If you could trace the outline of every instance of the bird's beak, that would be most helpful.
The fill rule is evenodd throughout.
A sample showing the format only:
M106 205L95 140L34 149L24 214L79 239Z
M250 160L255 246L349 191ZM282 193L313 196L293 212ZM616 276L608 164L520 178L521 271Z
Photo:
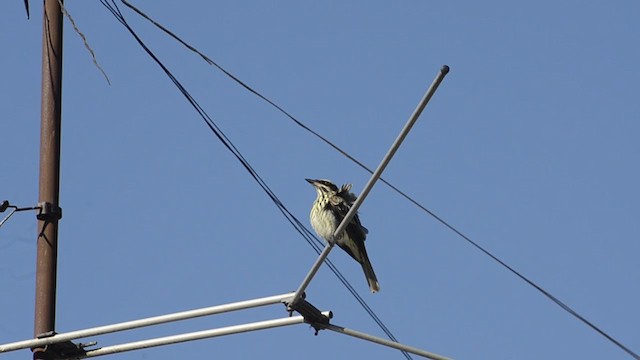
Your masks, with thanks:
M309 183L315 186L315 184L317 181L317 180L306 178L305 180Z

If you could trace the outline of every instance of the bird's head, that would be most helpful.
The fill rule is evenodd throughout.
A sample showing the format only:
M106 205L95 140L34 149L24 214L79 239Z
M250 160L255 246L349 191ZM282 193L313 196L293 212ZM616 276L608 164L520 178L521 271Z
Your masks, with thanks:
M338 193L339 190L337 186L330 181L325 179L318 179L320 180L312 179L304 179L308 182L315 187L318 193L318 195L329 194L334 194Z

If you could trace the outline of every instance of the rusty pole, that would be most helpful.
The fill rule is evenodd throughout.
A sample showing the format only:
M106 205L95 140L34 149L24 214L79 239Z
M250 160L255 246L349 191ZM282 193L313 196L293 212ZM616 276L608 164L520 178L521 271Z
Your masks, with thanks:
M35 313L34 332L35 337L51 334L54 330L55 320L56 287L58 230L58 222L61 216L59 205L60 138L61 126L62 48L62 33L63 17L58 0L44 0L43 31L41 121L39 196L40 211L38 218ZM43 348L34 348L33 353L33 359L50 359L53 357Z

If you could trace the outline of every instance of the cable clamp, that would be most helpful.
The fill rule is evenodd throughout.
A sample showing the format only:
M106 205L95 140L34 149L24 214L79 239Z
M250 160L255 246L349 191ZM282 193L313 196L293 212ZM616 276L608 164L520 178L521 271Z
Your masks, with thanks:
M62 219L62 209L58 206L54 204L47 202L40 202L37 206L38 212L36 216L38 220L52 221Z

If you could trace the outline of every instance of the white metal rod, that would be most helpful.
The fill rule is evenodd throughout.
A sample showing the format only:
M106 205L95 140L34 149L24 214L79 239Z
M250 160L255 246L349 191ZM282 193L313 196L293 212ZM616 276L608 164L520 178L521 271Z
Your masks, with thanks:
M421 349L399 343L354 330L330 324L325 326L325 328L336 332L348 335L390 347L415 354L429 359L438 360L451 360L451 359L440 355L425 351Z
M120 323L92 328L57 334L51 337L27 340L0 345L0 353L12 351L27 348L31 348L69 341L75 339L127 330L154 325L199 317L250 308L286 302L293 296L293 293L278 295L209 307L153 317Z
M1 221L0 222L0 228L7 220L8 222L8 219L18 210L15 208Z
M375 183L380 177L386 167L406 137L446 75L449 71L449 67L445 64L436 76L432 83L419 103L402 130L381 162L378 167L374 172L362 191L337 229L335 235L343 231L360 206L363 201L373 187Z
M325 247L313 265L308 273L305 277L302 282L288 306L289 310L293 310L295 304L299 301L307 287L319 269L322 263L326 258L333 247L335 243L329 242Z
M289 317L231 326L214 329L195 332L140 341L104 347L99 349L87 351L86 354L77 357L67 358L70 359L80 359L141 349L166 345L208 338L266 329L303 323L305 319L301 316ZM327 311L322 314L328 317L330 312Z
M387 153L379 165L346 215L334 233L334 239L344 230L356 213L362 203L378 179L417 120L431 98L446 75L449 71L449 67L445 64L439 72L414 111ZM318 258L296 292L290 304L290 309L297 302L317 272L322 263L326 258L334 245L333 241L330 241Z

